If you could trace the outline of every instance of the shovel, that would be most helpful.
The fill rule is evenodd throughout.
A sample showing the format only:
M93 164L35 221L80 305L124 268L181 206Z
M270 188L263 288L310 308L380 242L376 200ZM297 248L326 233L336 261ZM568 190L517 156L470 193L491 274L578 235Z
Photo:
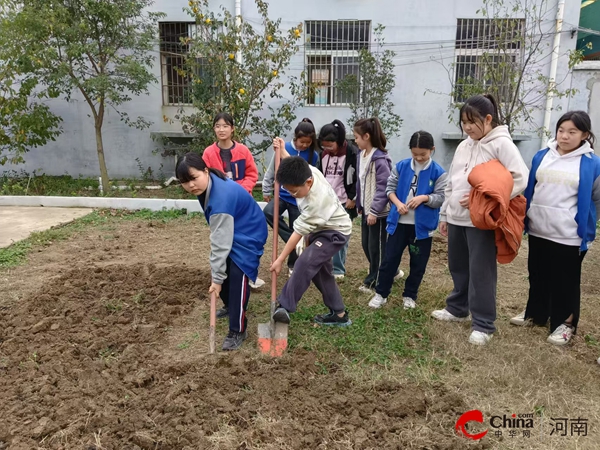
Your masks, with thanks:
M273 321L273 315L276 309L277 297L277 276L275 272L271 272L271 291L270 314L271 319L269 323L262 323L258 325L258 348L261 353L275 357L279 357L283 355L288 345L288 324L281 323ZM274 187L274 205L272 263L278 258L278 250L279 192L280 186L276 180ZM280 156L280 150L278 149L275 156L275 174L279 168Z
M215 292L211 293L210 313L209 336L209 354L215 354L215 337L216 315L216 296Z

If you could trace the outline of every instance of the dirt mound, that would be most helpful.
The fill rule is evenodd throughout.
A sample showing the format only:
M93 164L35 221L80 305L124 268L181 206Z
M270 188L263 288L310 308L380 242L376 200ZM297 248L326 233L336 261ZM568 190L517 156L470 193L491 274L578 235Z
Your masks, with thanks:
M452 438L452 418L465 409L460 397L441 394L434 399L419 388L387 382L369 386L356 385L337 371L335 361L325 367L309 353L297 350L280 360L263 359L247 353L226 354L190 361L170 360L164 357L165 334L178 318L190 312L199 293L207 291L210 274L180 266L157 267L146 265L70 269L51 280L42 291L0 312L0 448L20 449L41 448L68 449L235 449L410 448L451 449L456 443ZM471 448L463 441L457 448Z

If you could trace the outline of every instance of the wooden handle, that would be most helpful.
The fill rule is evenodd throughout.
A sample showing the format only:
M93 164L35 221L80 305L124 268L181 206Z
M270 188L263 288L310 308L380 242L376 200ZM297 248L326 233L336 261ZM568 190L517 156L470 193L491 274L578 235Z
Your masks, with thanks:
M216 316L216 295L213 291L211 294L210 313L209 339L209 353L214 355L215 351L215 338Z

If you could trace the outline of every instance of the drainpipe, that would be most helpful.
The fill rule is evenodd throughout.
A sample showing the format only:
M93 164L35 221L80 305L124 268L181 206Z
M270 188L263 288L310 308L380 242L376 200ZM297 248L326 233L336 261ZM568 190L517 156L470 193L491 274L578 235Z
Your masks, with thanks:
M239 29L241 25L242 21L242 13L241 0L235 0L235 11L236 27ZM239 49L236 53L236 61L241 64L242 62L242 55Z
M555 87L560 45L563 22L565 0L559 0L557 8L556 19L556 33L554 39L549 80L549 89L554 89ZM552 111L554 94L550 91L547 96L543 127L546 130L550 130L550 123Z

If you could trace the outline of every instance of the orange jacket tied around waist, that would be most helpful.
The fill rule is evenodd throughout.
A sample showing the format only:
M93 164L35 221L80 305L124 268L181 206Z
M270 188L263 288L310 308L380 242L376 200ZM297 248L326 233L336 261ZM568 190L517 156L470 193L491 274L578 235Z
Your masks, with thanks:
M510 263L515 259L522 241L526 211L526 200L521 194L511 200L510 198L514 183L511 173L497 160L492 160L476 166L469 175L468 182L473 188L470 193L469 204L471 221L476 228L487 230L495 230L495 239L497 250L497 261L502 264Z

